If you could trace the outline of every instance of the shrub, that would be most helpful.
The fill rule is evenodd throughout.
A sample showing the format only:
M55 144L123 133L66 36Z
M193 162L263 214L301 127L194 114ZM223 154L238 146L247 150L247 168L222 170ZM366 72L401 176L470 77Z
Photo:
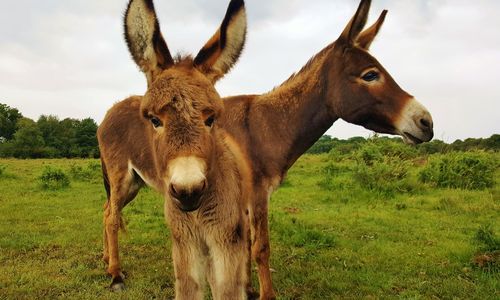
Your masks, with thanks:
M446 154L435 155L431 156L427 165L419 174L419 180L437 187L444 187L468 189L472 190L479 189L489 188L493 186L495 182L494 175L498 165L494 155L486 152L474 151L476 152L453 152Z
M496 236L492 229L490 224L480 227L477 231L474 237L474 243L478 245L479 252L475 255L472 262L474 266L475 266L486 272L500 272L500 238Z
M69 186L70 182L68 176L60 169L49 167L45 167L39 179L41 183L42 188L47 189L55 190L65 188Z
M496 235L493 231L493 230L490 223L486 225L480 226L480 227L477 231L474 237L474 241L479 243L480 245L479 249L482 251L496 251L500 250L500 237L496 236Z
M89 162L86 167L83 167L75 164L71 165L69 172L72 178L76 180L89 181L99 178L101 173L101 167L99 163L95 162Z
M332 149L333 145L331 137L327 135L324 135L313 144L306 152L310 154L316 154L327 153Z
M405 160L414 156L415 150L406 150L407 146L394 141L384 141L380 142L376 140L367 143L355 153L354 179L362 188L373 191L390 198L399 192L407 192L414 189L408 177L408 171L411 165L411 161Z
M385 157L382 160L373 162L369 165L362 162L358 162L354 170L354 179L362 188L379 193L379 194L390 197L394 196L397 192L408 192L414 189L408 178L408 171L410 164L406 161L400 161Z
M338 163L330 163L322 169L322 179L317 183L320 188L330 191L337 190L344 190L350 186L350 181L348 177L346 180L345 176L341 176L350 171L349 167Z

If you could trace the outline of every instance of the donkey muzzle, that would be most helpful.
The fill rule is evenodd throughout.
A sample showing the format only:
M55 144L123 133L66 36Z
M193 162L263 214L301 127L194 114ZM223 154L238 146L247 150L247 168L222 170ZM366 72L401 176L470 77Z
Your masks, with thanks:
M399 119L396 125L396 129L406 143L411 144L418 144L430 141L433 137L434 133L433 128L433 120L431 115L425 107L412 97L403 110Z
M184 157L179 157L169 162L169 177L168 192L173 200L180 209L184 211L192 211L198 209L201 204L200 199L207 186L207 180L205 176L207 168L205 162L200 158L192 156L186 156Z
M194 187L190 187L188 188L174 184L170 184L169 193L172 199L179 208L183 211L188 212L196 210L200 207L201 203L201 197L207 186L206 180L203 180L200 184Z

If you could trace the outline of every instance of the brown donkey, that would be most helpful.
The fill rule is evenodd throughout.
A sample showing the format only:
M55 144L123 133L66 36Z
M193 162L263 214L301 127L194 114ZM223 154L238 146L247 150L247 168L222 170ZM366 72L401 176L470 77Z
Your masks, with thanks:
M173 253L176 282L176 299L203 299L203 285L206 274L214 299L241 299L246 297L245 289L248 282L249 250L248 201L249 189L252 185L249 166L237 144L215 121L222 115L223 102L215 90L214 83L226 73L237 60L244 45L246 30L246 17L243 0L232 0L220 28L193 60L189 57L173 59L160 32L152 0L130 0L125 16L125 36L130 51L135 61L147 77L148 89L144 96L134 96L116 104L110 109L98 130L98 135L105 185L108 197L104 214L104 248L103 259L108 265L107 271L112 277L111 289L120 291L124 286L118 252L118 230L122 224L121 209L135 197L140 187L146 184L165 194L165 214L173 235Z
M252 243L252 253L258 265L261 300L274 298L269 267L268 202L271 195L283 179L287 171L300 156L339 118L377 132L401 135L407 143L414 144L431 140L433 136L433 122L430 114L415 98L403 91L380 63L368 53L369 47L382 26L387 11L383 11L380 17L374 25L363 31L369 13L370 1L362 0L355 14L338 39L314 56L298 73L293 75L278 87L263 95L247 95L225 98L225 112L219 122L235 139L242 149L250 164L253 178L253 214L250 225L253 229Z
M368 16L370 1L363 0L355 14L338 39L314 56L301 70L275 89L263 95L247 95L225 98L225 111L218 120L218 125L226 129L240 147L250 167L253 181L252 200L253 213L251 218L252 236L252 253L258 265L261 300L274 298L269 269L268 202L272 193L277 187L295 161L339 118L378 132L401 135L406 142L413 144L431 140L433 133L433 123L429 112L409 94L402 90L377 60L368 53L368 49L382 25L387 11L384 11L376 23L363 31ZM122 208L134 198L140 186L139 174L134 173L138 180L123 182L124 199L116 209L115 214L119 216ZM134 119L136 114L124 111L128 119ZM139 147L131 141L129 147ZM116 247L116 258L119 251Z

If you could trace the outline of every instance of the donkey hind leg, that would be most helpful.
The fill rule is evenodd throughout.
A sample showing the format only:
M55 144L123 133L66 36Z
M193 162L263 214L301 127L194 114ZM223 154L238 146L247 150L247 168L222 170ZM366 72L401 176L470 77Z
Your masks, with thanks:
M118 234L119 230L124 228L121 212L124 206L133 199L134 199L142 185L135 182L133 178L130 178L115 185L116 187L112 186L109 200L106 203L104 207L104 241L103 260L108 264L107 273L111 275L112 281L110 288L114 291L120 291L125 288L124 281L124 276L121 270L119 257L118 238Z
M248 237L246 243L246 273L245 275L247 279L246 287L246 291L247 297L250 300L255 300L259 299L259 293L255 291L252 285L252 240L254 240L254 233L251 228L253 228L253 226L247 226L249 227L247 231ZM249 218L249 223L251 222Z
M103 227L103 254L102 259L106 266L109 265L109 252L108 239L108 235L106 227L106 221L110 214L110 202L111 201L107 200L104 206L103 221L104 226ZM120 229L125 230L125 228L121 212L126 205L134 199L137 194L139 190L138 188L137 191L135 191L131 194L126 197L130 200L121 205L119 205L120 223Z
M172 247L172 255L174 264L175 278L175 300L200 300L204 299L204 290L206 263L200 258L203 257L201 251L194 246L194 243L189 244L183 243L179 243L174 237Z
M254 207L255 211L252 220L251 219L254 232L254 238L252 246L252 256L255 260L257 264L260 289L259 290L261 300L276 299L275 293L272 286L269 260L270 256L270 246L268 224L268 198L259 200L263 200Z

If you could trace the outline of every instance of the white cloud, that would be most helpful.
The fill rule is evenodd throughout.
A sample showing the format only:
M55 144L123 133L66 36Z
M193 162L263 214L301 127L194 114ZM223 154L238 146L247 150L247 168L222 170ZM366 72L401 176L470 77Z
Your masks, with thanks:
M61 117L92 117L100 121L109 107L115 102L129 95L143 93L146 85L144 77L137 69L130 58L122 37L122 15L127 1L74 0L70 1L40 1L18 0L9 4L9 9L0 10L0 18L5 26L0 27L0 102L19 108L26 115L35 119L41 114L55 114ZM487 136L500 132L500 91L496 83L500 60L500 35L496 32L500 26L500 20L496 15L500 9L500 2L493 0L471 1L389 0L373 0L370 22L385 8L390 10L379 37L372 47L372 52L405 90L416 96L430 109L435 121L436 137L451 140L458 138ZM357 2L348 0L278 0L274 1L246 0L249 22L247 46L239 63L228 76L217 85L221 95L264 92L279 84L304 65L309 58L329 43L336 39L356 9ZM188 0L184 1L155 1L163 31L172 52L181 51L195 54L219 26L227 6L226 1ZM358 126L338 122L328 131L335 136L345 137L370 134Z

